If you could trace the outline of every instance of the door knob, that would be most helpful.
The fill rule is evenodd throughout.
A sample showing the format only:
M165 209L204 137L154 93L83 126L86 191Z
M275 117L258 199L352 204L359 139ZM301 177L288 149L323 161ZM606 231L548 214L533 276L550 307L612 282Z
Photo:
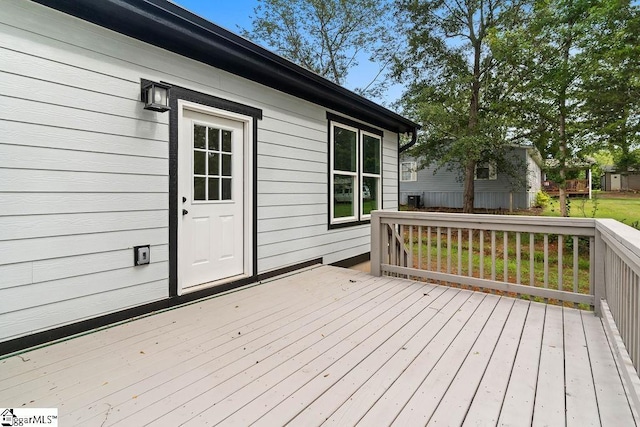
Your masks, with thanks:
M184 204L187 200L186 197L182 197L182 201Z
M188 212L185 208L184 210L183 208L182 213L184 215L188 214Z

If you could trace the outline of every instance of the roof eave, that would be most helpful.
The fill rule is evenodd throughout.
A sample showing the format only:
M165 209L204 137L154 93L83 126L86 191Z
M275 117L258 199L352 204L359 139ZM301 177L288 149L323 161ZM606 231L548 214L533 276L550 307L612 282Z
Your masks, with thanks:
M128 36L276 89L382 128L399 133L413 132L419 125L369 100L291 62L257 45L242 37L165 0L99 0L32 0L38 3Z

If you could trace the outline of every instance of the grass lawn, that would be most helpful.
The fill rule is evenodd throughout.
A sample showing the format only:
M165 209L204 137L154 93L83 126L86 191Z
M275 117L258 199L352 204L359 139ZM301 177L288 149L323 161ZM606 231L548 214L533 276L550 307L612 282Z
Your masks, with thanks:
M635 197L617 197L611 194L603 194L595 193L593 200L574 198L570 199L570 217L605 218L611 218L632 226L636 228L640 228L640 194ZM547 216L560 216L560 212L558 200L554 198L548 207L543 210L542 215Z
M502 232L496 232L495 249L493 246L490 232L485 232L483 236L484 243L482 257L479 251L479 235L476 231L473 236L472 267L473 271L469 274L468 268L469 246L466 229L463 234L463 239L460 246L457 237L457 230L453 230L451 238L451 273L458 273L458 252L461 252L461 263L460 268L462 275L491 279L494 273L496 280L530 285L530 258L529 233L522 233L520 257L520 281L517 276L517 252L514 232L508 235L507 278L504 274L504 238ZM447 259L449 250L446 235L442 234L440 268L437 261L437 233L432 230L429 249L427 232L423 228L422 249L418 250L417 228L413 234L413 252L414 268L418 268L418 262L421 268L433 271L448 272ZM588 241L581 241L579 255L577 293L589 294L589 262ZM549 249L547 286L552 289L558 289L558 235L549 235ZM544 248L542 235L534 235L534 286L545 287L544 260L543 256ZM573 252L570 238L566 238L563 251L562 290L573 291ZM522 296L524 298L543 302L542 298ZM408 243L408 231L404 233ZM492 255L495 251L495 263Z

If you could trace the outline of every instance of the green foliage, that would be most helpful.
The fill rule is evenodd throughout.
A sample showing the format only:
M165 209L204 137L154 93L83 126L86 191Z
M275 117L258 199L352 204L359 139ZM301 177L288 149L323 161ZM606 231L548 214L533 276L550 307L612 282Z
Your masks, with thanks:
M581 81L584 123L585 131L598 147L605 147L614 154L617 170L624 171L640 166L640 157L632 151L640 142L640 13L637 2L632 5L629 1L619 0L609 0L598 3L591 8L589 20L593 30L588 33L581 46L583 53Z
M520 18L524 2L501 0L490 2L461 2L454 0L430 1L399 0L398 22L408 43L402 54L397 54L394 71L397 80L411 82L401 101L404 113L423 124L418 143L410 154L421 159L421 167L432 164L457 171L464 181L464 212L473 212L473 202L475 165L479 162L495 161L500 172L517 169L508 167L507 128L500 100L506 88L495 72L497 64L488 44L489 38L493 32L511 28Z
M542 191L538 191L536 194L534 204L535 202L535 207L544 209L548 207L551 200L550 196L546 194L546 193Z
M372 55L383 46L387 45L389 30L385 27L390 19L390 5L388 1L372 0L259 0L259 4L254 10L251 30L243 29L242 35L265 45L279 54L320 75L339 84L344 84L350 69L356 65L359 57L363 52Z

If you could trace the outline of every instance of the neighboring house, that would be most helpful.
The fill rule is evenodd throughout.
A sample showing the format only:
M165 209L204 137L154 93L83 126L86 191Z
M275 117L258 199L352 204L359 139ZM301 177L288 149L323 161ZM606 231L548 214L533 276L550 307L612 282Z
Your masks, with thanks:
M583 178L569 179L565 179L565 192L567 196L588 197L590 200L592 196L592 180L591 167L597 162L592 158L589 157L585 158L574 158L568 159L565 163L565 170L578 174ZM549 179L546 172L543 175L542 189L549 195L554 196L559 196L560 188L559 184ZM556 159L545 159L545 170L558 170L560 162Z
M318 262L344 264L366 258L370 249L370 210L397 208L399 134L415 134L418 125L165 0L37 0L3 0L0 16L0 242L0 354L199 298Z
M604 173L601 177L601 189L604 191L640 191L640 171L632 170L622 172L617 170L614 166L606 166L602 169Z
M522 172L526 181L525 185L511 186L511 179L508 175L497 172L495 164L478 164L475 173L475 200L474 204L476 208L499 209L518 209L531 207L534 202L536 193L541 190L541 168L542 160L537 150L529 147L514 146L510 155L515 164L526 165L526 171ZM447 170L445 166L439 169L434 165L418 170L419 160L408 156L402 156L400 167L400 204L412 204L418 201L422 207L463 208L463 184L460 180L457 172Z

